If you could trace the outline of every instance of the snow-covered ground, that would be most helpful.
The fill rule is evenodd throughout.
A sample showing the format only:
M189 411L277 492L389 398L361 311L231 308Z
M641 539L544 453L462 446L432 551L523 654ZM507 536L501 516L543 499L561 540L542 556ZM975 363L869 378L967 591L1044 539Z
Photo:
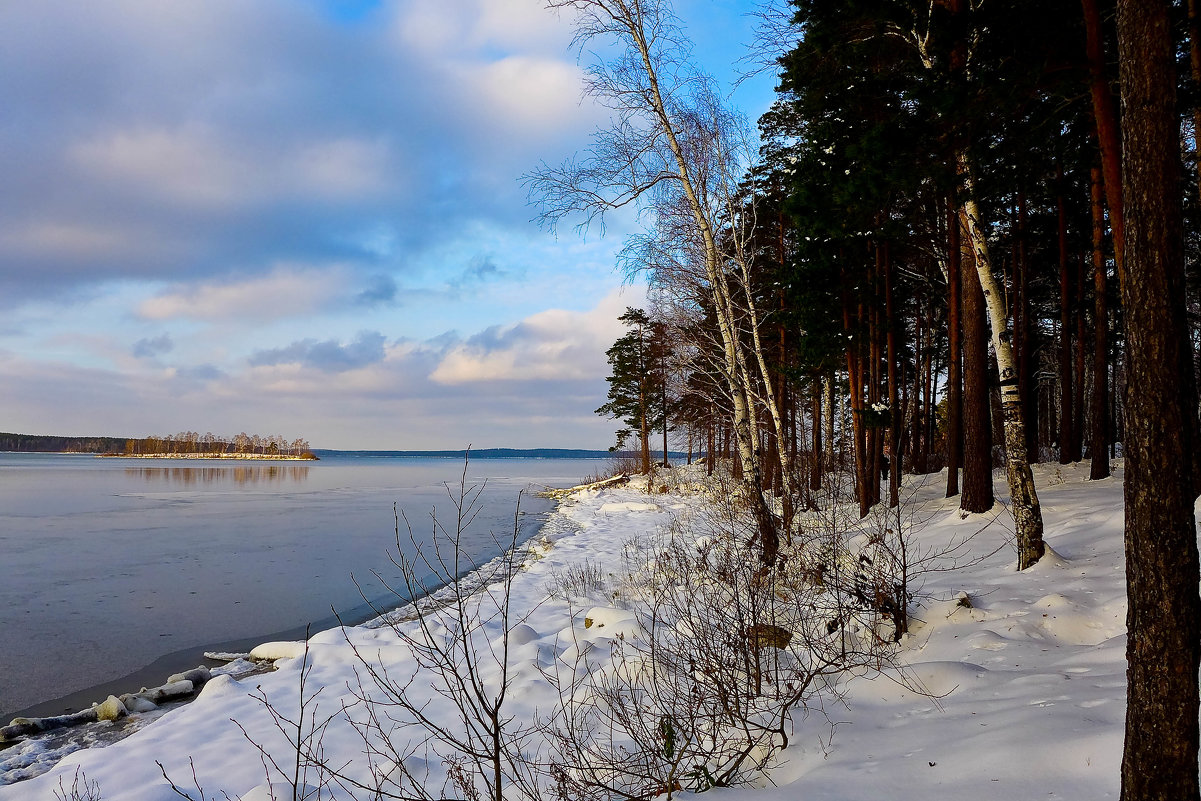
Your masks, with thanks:
M922 550L939 550L981 531L944 563L922 575L911 634L903 641L897 670L850 679L843 700L796 722L791 742L759 789L720 790L723 796L769 801L868 798L921 801L931 798L1012 799L1094 799L1117 797L1125 699L1125 612L1121 476L1089 483L1085 465L1036 467L1047 541L1054 552L1032 569L1018 574L1013 549L1004 545L1012 525L1006 512L960 517L955 499L942 499L945 478L931 476L914 493L919 526L912 544ZM114 745L74 752L41 777L0 787L0 801L54 798L56 791L82 776L108 799L178 800L156 762L197 801L199 784L207 798L265 799L267 777L259 752L244 733L286 762L288 746L261 702L250 696L257 688L285 715L299 708L301 658L284 658L276 672L242 679L215 677L194 702L173 710ZM515 661L506 712L536 722L558 699L540 669L569 643L612 641L628 622L620 610L595 609L563 601L562 578L572 565L617 571L626 543L650 539L698 503L697 496L625 488L582 493L565 502L543 529L542 542L512 586L512 608L523 624L510 640ZM320 709L327 714L337 710L362 669L354 650L382 655L401 674L412 660L388 628L361 627L317 633L309 643L307 693L321 686ZM363 741L352 729L334 724L325 731L323 748L333 764L360 757ZM40 746L36 742L0 752L0 768L37 759ZM1005 500L1004 480L997 474L996 495ZM585 616L613 625L585 627ZM322 797L351 798L336 787ZM303 653L295 647L281 646L279 655ZM431 693L435 713L446 702Z

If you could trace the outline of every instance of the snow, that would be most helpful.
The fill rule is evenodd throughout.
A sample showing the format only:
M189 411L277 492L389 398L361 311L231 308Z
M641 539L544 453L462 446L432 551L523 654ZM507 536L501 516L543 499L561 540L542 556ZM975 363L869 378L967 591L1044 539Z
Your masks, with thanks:
M943 553L952 542L961 546L921 574L910 633L903 638L896 665L848 678L822 714L796 715L789 743L760 787L720 790L725 801L824 801L876 797L907 801L947 797L987 801L1020 798L1097 800L1118 795L1125 698L1125 604L1120 466L1117 479L1089 483L1087 464L1035 468L1050 554L1035 567L1019 574L1008 540L1013 521L1002 507L984 515L959 515L956 500L942 498L945 474L915 487L915 546L927 553ZM133 734L106 747L60 753L36 738L0 752L0 777L22 778L61 758L45 775L0 788L0 801L49 800L79 772L109 800L164 801L177 798L156 763L197 799L191 772L207 797L255 800L293 796L279 775L267 774L254 741L286 764L287 742L257 694L289 716L301 704L301 679L309 696L321 687L319 718L354 700L350 690L363 672L356 651L400 674L413 670L413 654L388 627L369 625L320 632L305 643L266 643L253 650L256 658L277 660L277 671L242 679L215 670L193 701L144 724L137 713L105 726L141 725ZM628 487L575 493L552 515L512 585L511 682L506 711L535 723L559 700L542 670L577 651L606 651L638 628L627 604L619 567L630 543L653 543L674 519L699 504L696 494L649 494L633 481ZM330 725L321 744L332 763L360 757L364 742L350 727ZM494 648L499 642L498 621L483 618L480 633ZM430 711L447 711L445 698L427 687ZM325 787L322 798L352 798L341 788ZM436 755L423 752L436 778L442 768ZM607 580L596 584L579 578L585 568ZM996 496L1006 500L1004 478L996 475ZM443 626L432 634L443 639L454 632Z
M274 661L282 659L294 659L304 656L306 648L305 642L287 641L274 641L261 644L252 649L250 653L250 658L255 660Z

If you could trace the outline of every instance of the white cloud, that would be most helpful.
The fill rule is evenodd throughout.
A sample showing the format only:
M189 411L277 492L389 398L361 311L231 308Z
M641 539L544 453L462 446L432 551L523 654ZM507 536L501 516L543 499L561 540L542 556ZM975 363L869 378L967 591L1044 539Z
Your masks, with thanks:
M582 84L582 71L574 64L552 59L514 56L474 67L466 72L460 83L460 91L467 96L475 96L480 104L476 107L497 125L518 133L527 133L578 126L591 121L581 113L579 100Z
M486 332L452 349L430 375L432 381L448 385L503 381L554 381L595 379L608 373L604 353L623 330L618 318L627 305L638 305L632 294L613 291L591 310L580 312L552 309L535 314L515 325Z
M209 320L244 318L258 321L303 314L319 308L337 295L344 281L338 271L278 268L268 275L241 282L215 283L178 286L144 301L138 307L138 315L148 320L166 320L182 318Z
M528 50L559 54L564 52L570 40L570 30L564 21L546 9L543 0L457 0L451 4L444 0L403 0L398 7L394 27L400 47L436 56L483 50L503 51Z

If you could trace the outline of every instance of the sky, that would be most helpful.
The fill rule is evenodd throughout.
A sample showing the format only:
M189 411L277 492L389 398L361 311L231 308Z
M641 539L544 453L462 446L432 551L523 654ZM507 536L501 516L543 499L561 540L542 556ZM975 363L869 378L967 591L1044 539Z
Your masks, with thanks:
M542 163L557 164L584 148L605 113L581 97L582 66L569 46L570 26L535 0L105 0L92 2L0 3L0 348L0 431L38 434L140 436L188 431L302 436L321 449L412 449L510 447L609 447L616 424L593 414L607 394L605 351L622 332L617 315L644 302L644 288L625 284L614 259L635 219L613 219L605 234L540 230L520 179ZM701 64L729 85L753 35L754 0L678 0L676 8ZM745 82L731 98L753 121L771 103L772 75Z

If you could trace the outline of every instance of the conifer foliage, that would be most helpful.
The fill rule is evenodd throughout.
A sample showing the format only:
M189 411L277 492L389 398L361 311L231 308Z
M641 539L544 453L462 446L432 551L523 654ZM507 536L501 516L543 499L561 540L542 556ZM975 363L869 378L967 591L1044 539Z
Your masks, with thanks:
M791 535L793 511L826 502L817 490L831 471L849 477L862 516L881 502L895 507L901 473L948 470L947 487L965 515L993 508L993 469L1004 466L1019 569L1036 564L1046 549L1031 463L1091 461L1094 481L1109 477L1112 457L1126 456L1131 685L1124 791L1127 798L1197 798L1198 575L1193 504L1201 484L1196 345L1201 339L1199 204L1197 126L1201 124L1201 48L1195 3L1122 0L933 0L781 0L761 46L780 71L778 100L760 120L760 148L746 157L715 159L736 151L681 138L635 191L611 196L617 204L650 198L652 228L638 252L658 301L645 325L662 325L675 350L683 350L680 403L668 410L667 424L691 443L698 428L709 462L738 453L732 468L762 505L759 537L769 549L772 523ZM690 93L671 89L647 148L662 145L669 130L723 132L709 140L726 144L731 125L702 128L717 105L675 105ZM580 2L556 6L616 8L660 22L671 19L666 2ZM689 193L689 180L737 170L742 176L713 194ZM672 35L673 75L694 75L674 26L654 28ZM643 83L622 102L642 102L657 87ZM653 63L631 58L620 65L636 71ZM679 193L659 191L679 178Z
M632 434L637 433L640 446L641 469L647 473L651 468L650 442L652 430L665 428L668 418L668 380L667 365L669 346L665 336L665 326L659 322L653 322L642 309L628 308L618 319L630 329L605 352L611 369L607 402L597 409L597 413L619 419L627 427L617 430L615 450L624 450ZM665 446L663 458L668 458Z

